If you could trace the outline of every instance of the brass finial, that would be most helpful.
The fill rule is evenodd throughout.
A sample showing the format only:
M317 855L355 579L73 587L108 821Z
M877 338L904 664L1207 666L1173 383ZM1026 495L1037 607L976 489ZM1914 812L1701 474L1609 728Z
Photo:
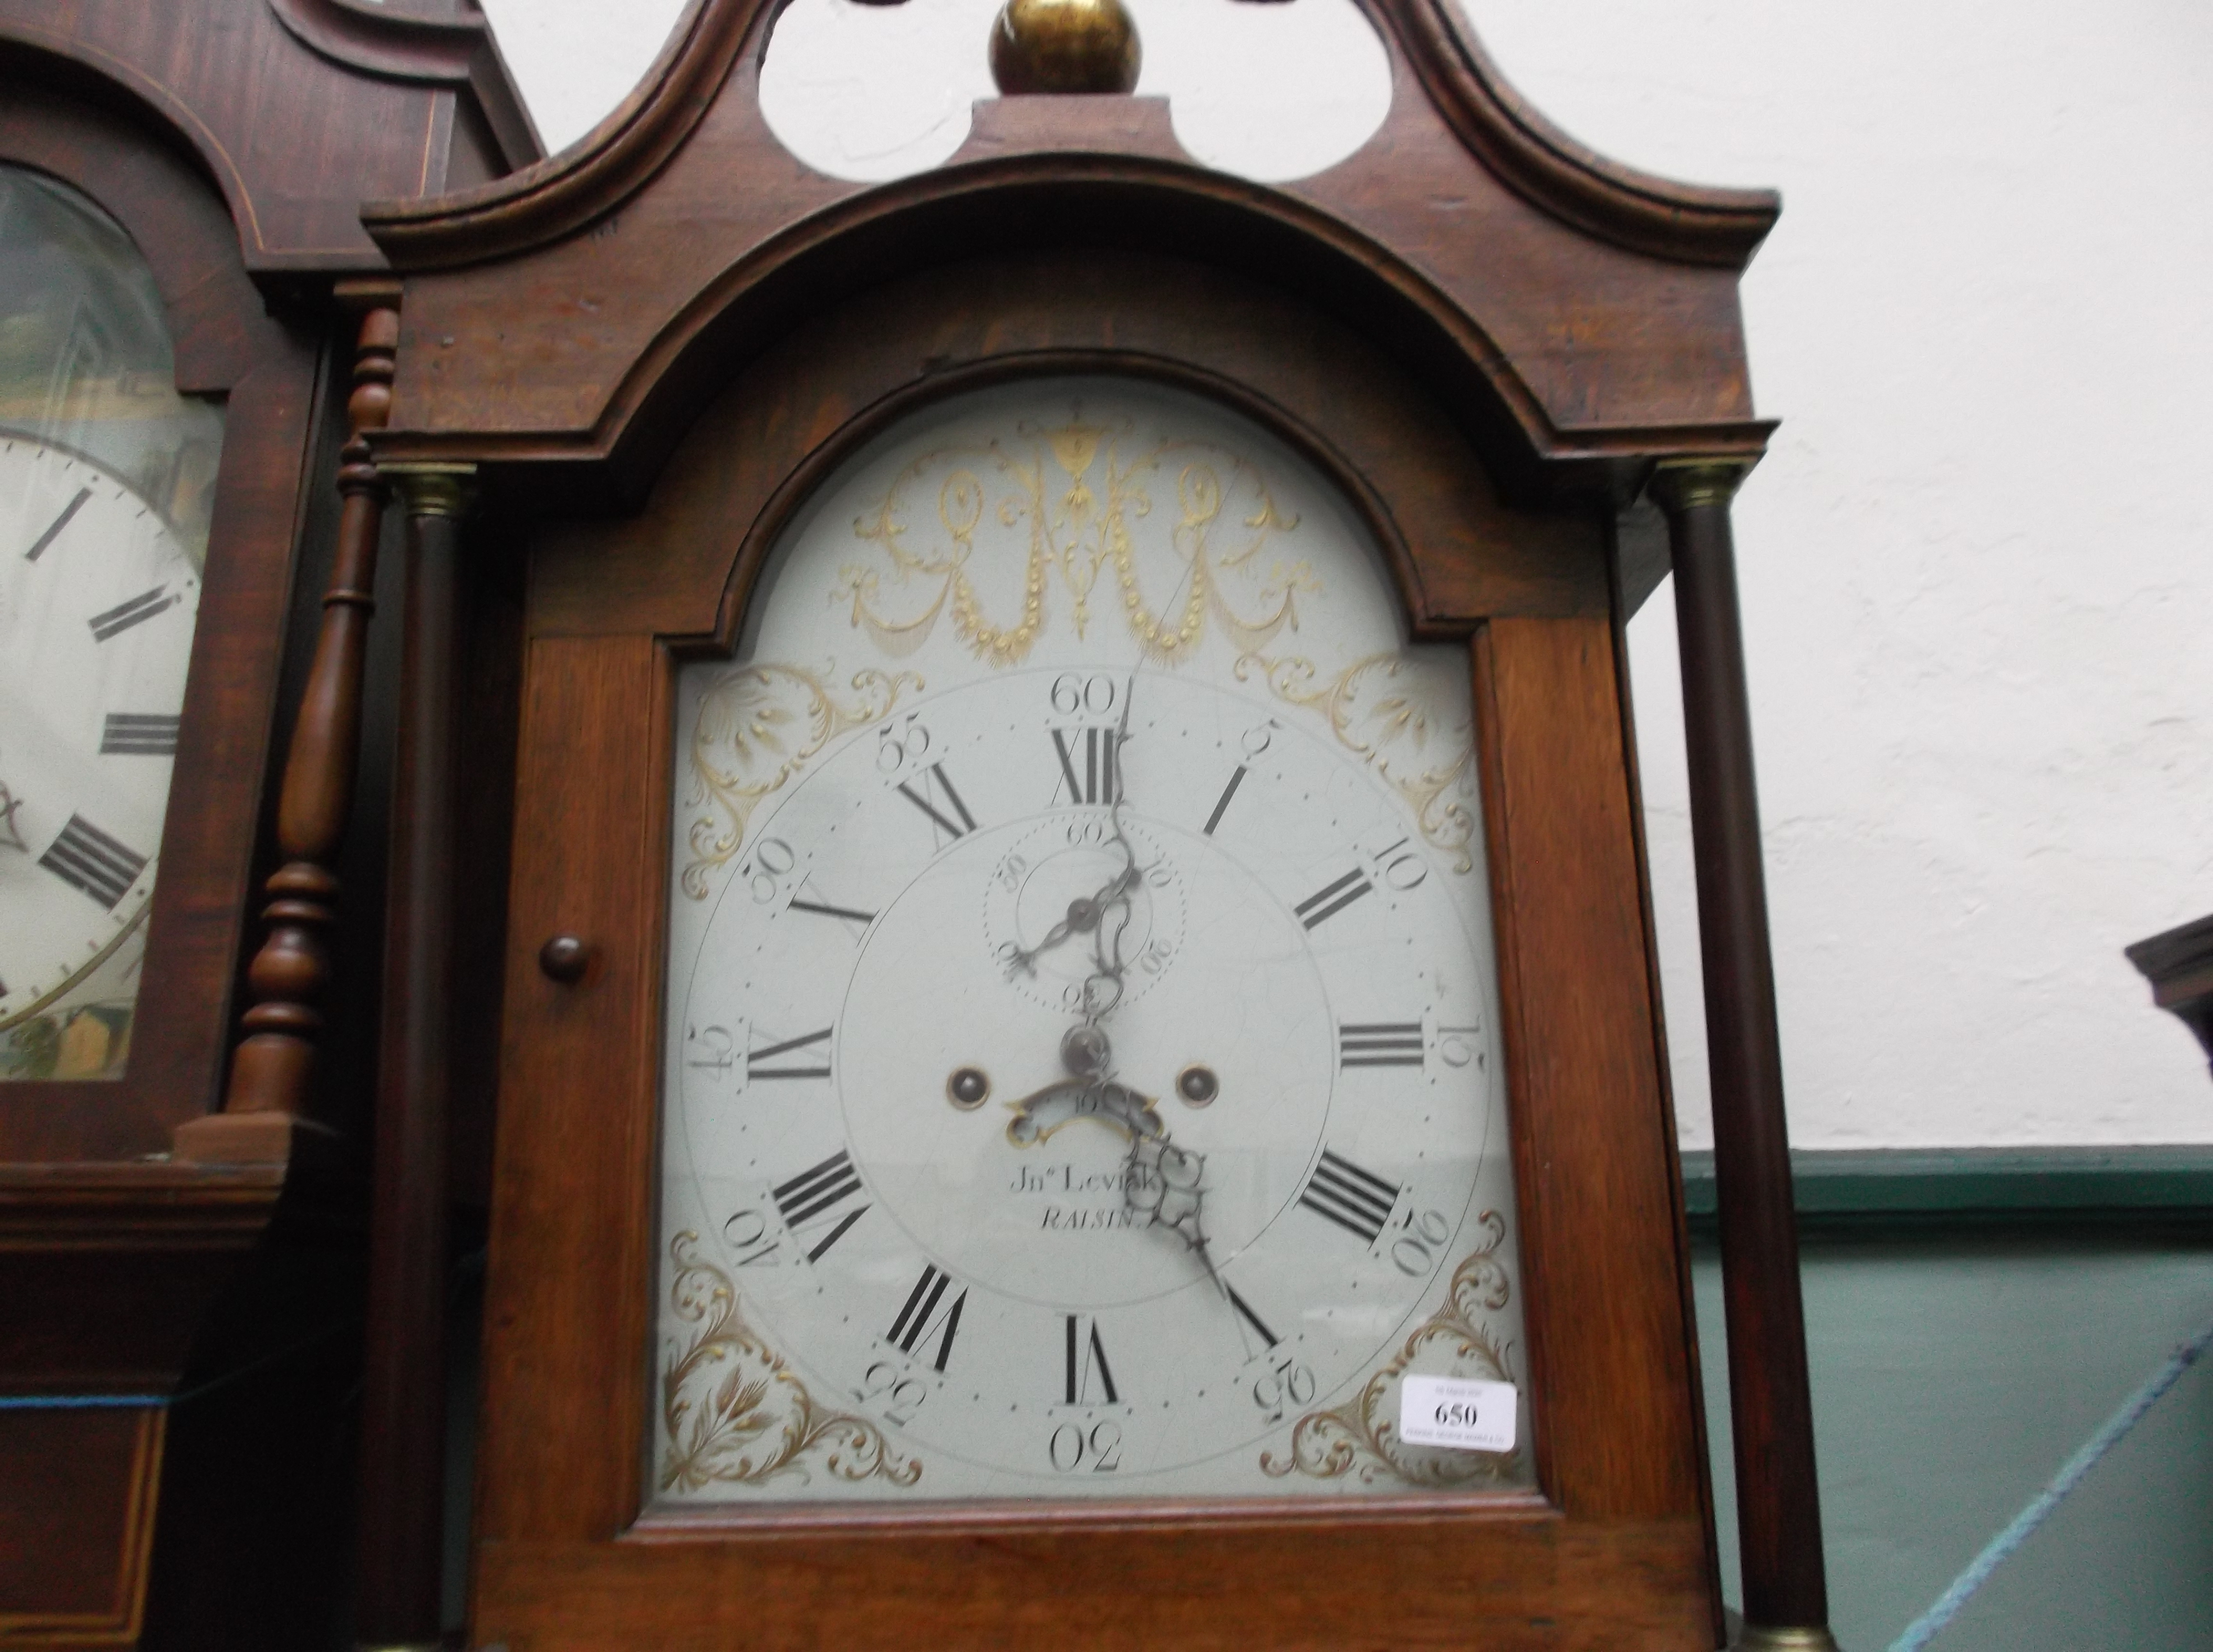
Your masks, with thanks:
M1136 87L1143 58L1135 23L1120 0L1006 0L992 27L989 54L993 76L1004 94L1128 94Z

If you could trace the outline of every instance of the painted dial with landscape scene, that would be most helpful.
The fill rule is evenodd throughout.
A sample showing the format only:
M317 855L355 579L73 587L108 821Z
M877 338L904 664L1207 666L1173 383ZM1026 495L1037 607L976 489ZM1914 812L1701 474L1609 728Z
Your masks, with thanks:
M1410 645L1373 536L1314 465L1245 418L1185 393L1124 380L1064 378L977 391L909 417L849 459L783 534L735 661L690 664L680 677L669 936L657 1487L671 1502L1381 1494L1526 1486L1529 1453L1411 1445L1399 1429L1403 1378L1440 1375L1516 1387L1522 1374L1502 1063L1464 651Z

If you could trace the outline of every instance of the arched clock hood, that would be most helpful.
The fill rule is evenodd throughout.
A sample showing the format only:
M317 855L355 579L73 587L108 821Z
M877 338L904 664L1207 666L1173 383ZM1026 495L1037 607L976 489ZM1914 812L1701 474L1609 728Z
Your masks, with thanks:
M763 119L758 88L777 0L698 0L641 87L590 134L562 153L497 182L445 197L369 203L362 222L407 285L392 424L375 442L380 459L546 466L593 473L584 492L634 500L715 386L801 312L899 270L1027 244L1145 248L1237 270L1336 313L1414 371L1478 436L1510 494L1627 500L1655 460L1678 454L1756 456L1771 426L1753 418L1736 281L1780 209L1772 192L1692 187L1643 174L1595 155L1546 122L1505 82L1451 0L1359 0L1389 54L1393 96L1387 120L1356 154L1316 175L1273 186L1202 167L1177 144L1164 100L1119 96L1000 98L979 102L970 139L946 164L885 185L854 184L814 172L787 152ZM560 341L520 374L504 349L521 290Z

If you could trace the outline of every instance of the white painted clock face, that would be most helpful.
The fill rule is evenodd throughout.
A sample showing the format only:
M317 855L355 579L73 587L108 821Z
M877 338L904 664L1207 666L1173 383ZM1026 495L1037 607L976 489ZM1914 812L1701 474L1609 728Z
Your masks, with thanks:
M199 570L157 510L102 466L60 448L0 431L0 1029L24 1021L137 942L153 885L199 594Z
M679 1502L1399 1493L1525 1485L1529 1456L1413 1448L1396 1437L1398 1380L1408 1372L1520 1379L1520 1319L1495 984L1462 650L1408 649L1366 531L1313 469L1247 422L1182 394L1119 380L1058 380L978 392L910 418L847 464L785 537L741 662L686 667L681 686L665 1082L659 1491Z

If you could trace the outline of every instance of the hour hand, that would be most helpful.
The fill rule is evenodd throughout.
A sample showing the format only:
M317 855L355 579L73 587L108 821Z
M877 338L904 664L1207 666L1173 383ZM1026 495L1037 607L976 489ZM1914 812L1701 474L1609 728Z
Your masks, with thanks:
M1131 1209L1176 1233L1199 1256L1211 1275L1215 1270L1202 1222L1204 1155L1172 1144L1164 1132L1132 1139L1125 1190L1125 1200Z

